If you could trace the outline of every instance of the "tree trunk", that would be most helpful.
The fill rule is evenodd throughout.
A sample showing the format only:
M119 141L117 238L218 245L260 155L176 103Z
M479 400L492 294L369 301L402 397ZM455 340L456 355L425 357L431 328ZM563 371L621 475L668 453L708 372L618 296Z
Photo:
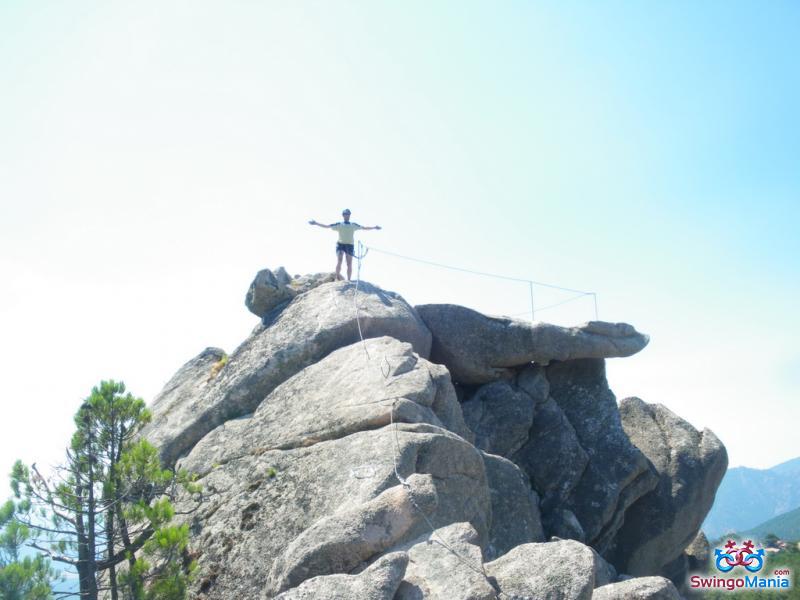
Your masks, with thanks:
M83 506L83 500L85 487L82 483L82 476L79 471L75 473L76 479L80 482L76 486L77 507L76 512L76 532L78 551L78 562L77 569L79 577L80 598L91 598L92 583L94 583L95 591L94 599L96 600L96 584L93 572L89 570L88 551L88 545L85 530L85 526Z
M95 466L96 457L94 451L93 431L90 426L88 433L88 445L89 451L87 454L88 468L87 497L87 504L86 517L87 515L86 537L87 569L89 573L88 582L88 594L84 600L98 600L98 593L96 577L97 572L96 559L96 531L97 503L95 497L95 485L96 481Z
M115 513L114 505L119 498L120 492L120 483L117 476L116 465L119 459L117 448L115 430L116 432L114 416L112 411L111 435L110 442L110 454L111 458L109 466L109 477L112 493L110 498L106 497L104 500L107 507L106 527L107 549L107 559L113 559L115 552L115 523L114 519ZM116 567L113 564L109 569L109 580L111 595L111 600L118 600L118 596L116 572Z

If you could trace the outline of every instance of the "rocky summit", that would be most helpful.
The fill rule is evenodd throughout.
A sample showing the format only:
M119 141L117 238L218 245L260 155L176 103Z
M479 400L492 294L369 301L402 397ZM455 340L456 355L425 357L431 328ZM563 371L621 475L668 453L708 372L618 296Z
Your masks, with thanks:
M630 397L618 403L605 378L605 359L632 355L645 348L650 339L625 323L592 322L569 328L484 315L468 308L448 304L411 306L401 296L367 283L335 281L329 273L292 277L283 269L259 271L247 292L245 304L261 321L231 355L210 347L184 364L152 403L153 418L143 434L159 447L163 462L198 474L202 499L183 497L176 506L192 533L190 552L199 562L191 597L211 600L288 599L441 600L680 598L688 568L703 559L690 550L728 464L725 448L710 430L699 431L663 406Z

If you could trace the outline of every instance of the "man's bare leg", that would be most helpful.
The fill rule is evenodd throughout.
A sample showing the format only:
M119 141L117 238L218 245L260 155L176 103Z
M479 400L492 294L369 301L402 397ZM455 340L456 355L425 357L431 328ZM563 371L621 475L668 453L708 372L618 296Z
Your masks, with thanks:
M341 272L342 260L344 253L342 250L337 253L337 262L335 271L336 279L337 281L342 279Z
M352 255L348 254L346 254L347 272L347 280L349 281L351 280L352 272Z

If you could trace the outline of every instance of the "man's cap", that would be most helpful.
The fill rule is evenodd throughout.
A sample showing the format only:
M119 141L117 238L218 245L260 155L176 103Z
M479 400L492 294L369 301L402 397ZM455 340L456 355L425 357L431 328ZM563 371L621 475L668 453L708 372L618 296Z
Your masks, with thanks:
M343 215L346 214L351 214L351 211L347 208L345 209L344 209L342 213Z

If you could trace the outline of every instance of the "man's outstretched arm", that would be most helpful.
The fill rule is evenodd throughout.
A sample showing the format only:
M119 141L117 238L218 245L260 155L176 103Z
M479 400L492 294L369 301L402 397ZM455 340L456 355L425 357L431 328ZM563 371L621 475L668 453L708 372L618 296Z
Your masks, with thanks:
M330 225L326 225L318 222L312 219L312 220L309 221L309 224L318 226L324 228L329 228L332 226Z
M362 230L381 230L382 228L381 226L377 225L376 226L370 227L361 227Z

